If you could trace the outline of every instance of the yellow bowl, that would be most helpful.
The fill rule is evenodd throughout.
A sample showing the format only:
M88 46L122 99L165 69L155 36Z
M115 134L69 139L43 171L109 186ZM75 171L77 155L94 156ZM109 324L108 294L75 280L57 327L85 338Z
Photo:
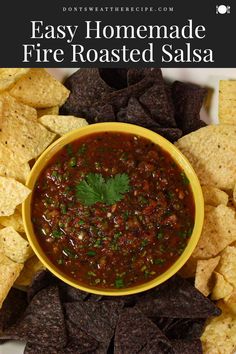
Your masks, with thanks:
M201 187L198 179L193 169L188 161L176 147L164 138L154 132L144 128L130 124L113 122L115 123L100 123L87 126L71 132L62 137L49 146L39 158L36 162L28 178L26 185L33 190L38 177L43 169L55 154L62 149L65 145L89 134L108 131L130 133L146 138L158 145L168 152L172 157L184 171L190 182L193 194L195 205L195 222L192 234L184 251L174 264L163 273L155 278L143 284L127 288L110 290L96 288L84 285L77 282L65 274L50 261L45 254L37 240L31 220L31 205L32 193L23 204L23 219L24 225L29 242L35 253L48 270L67 284L85 291L96 294L113 296L122 295L128 295L145 291L154 287L164 282L176 273L185 263L188 260L197 244L201 233L204 216L204 204Z

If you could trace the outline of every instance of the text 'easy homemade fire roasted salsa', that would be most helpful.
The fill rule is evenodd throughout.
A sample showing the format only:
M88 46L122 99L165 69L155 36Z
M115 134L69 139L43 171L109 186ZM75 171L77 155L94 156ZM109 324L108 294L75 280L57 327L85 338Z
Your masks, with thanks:
M176 261L186 247L194 225L194 203L189 181L185 174L168 153L147 139L125 133L105 132L88 135L66 146L52 158L37 180L32 200L32 220L38 241L50 260L65 273L85 285L102 288L124 288L147 282L162 273Z

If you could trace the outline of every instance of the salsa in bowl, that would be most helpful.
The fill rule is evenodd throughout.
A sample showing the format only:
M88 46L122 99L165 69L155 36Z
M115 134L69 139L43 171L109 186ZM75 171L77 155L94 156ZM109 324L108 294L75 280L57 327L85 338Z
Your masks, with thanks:
M27 234L32 247L45 266L57 276L69 284L90 292L109 295L126 295L146 290L159 284L177 272L190 256L200 236L203 220L203 202L200 185L194 172L186 159L172 144L155 133L140 127L119 123L99 123L72 132L61 138L48 148L35 164L27 184L34 191L23 205L23 213Z

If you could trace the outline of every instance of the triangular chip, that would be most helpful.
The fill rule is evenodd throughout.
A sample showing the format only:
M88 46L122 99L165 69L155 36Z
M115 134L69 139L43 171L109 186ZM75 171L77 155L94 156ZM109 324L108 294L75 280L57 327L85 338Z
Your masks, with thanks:
M221 254L221 258L219 264L217 268L217 272L219 272L222 276L223 274L224 279L229 283L235 288L236 288L236 247L229 246L225 248Z
M236 124L236 80L221 80L219 84L219 119L221 123L226 124Z
M232 354L236 348L236 316L231 313L227 307L223 302L218 302L217 305L222 310L222 314L218 317L208 320L208 321L201 339L203 347L203 354Z
M5 94L5 92L0 95L0 108L1 106L0 112L0 116L7 118L12 115L16 117L23 117L29 120L37 121L37 113L36 109L17 101L17 100L8 93L6 92Z
M8 103L8 95L2 95L0 102L0 142L13 152L20 157L21 160L25 162L35 158L43 152L46 148L55 138L55 134L50 132L40 124L32 119L28 119L25 115L19 115L11 110L9 114Z
M219 256L215 258L211 258L207 260L200 260L197 262L197 266L195 280L195 286L201 293L207 297L210 293L213 285L211 281L211 279L213 272L218 264L220 260L220 256Z
M2 304L13 284L16 279L19 275L24 265L16 263L12 261L4 255L5 254L0 253L0 309L2 306Z
M233 191L233 203L236 208L236 183L235 183Z
M214 300L218 300L222 299L231 295L233 291L233 286L229 283L225 279L220 273L216 272L214 272L215 284L211 294L211 299Z
M185 155L192 165L199 178L202 185L213 185L220 189L227 190L232 189L235 183L236 169L236 126L221 124L223 125L212 125L202 128L179 139L176 145Z
M45 268L38 258L35 256L34 256L30 258L25 262L24 267L20 275L16 280L14 284L14 286L23 287L29 286L31 283L36 273L40 271L41 270L45 269Z
M72 116L50 115L46 115L40 118L39 117L39 122L42 124L51 131L61 136L71 131L88 125L87 121L85 119Z
M202 186L202 190L204 198L204 201L206 205L217 206L221 204L226 205L227 205L229 198L228 194L221 190L213 186Z
M23 223L21 212L17 209L16 209L14 214L13 214L9 216L4 216L0 217L0 224L6 227L12 226L17 232L23 233L25 232L24 228Z
M6 256L15 262L19 263L23 263L34 254L28 242L17 232L11 227L7 227L0 230L0 252L4 253Z
M10 94L16 98L20 101L30 106L37 108L43 108L57 106L55 105L61 106L65 102L69 95L69 90L65 87L44 69L40 68L34 68L29 71L25 76L16 83L14 87L10 90Z
M224 205L219 205L218 207L205 208L205 216L203 228L201 236L199 241L192 255L193 258L198 259L207 259L215 256L219 254L223 249L236 240L236 226L235 211L228 207Z
M59 113L59 106L55 106L53 107L38 109L37 110L37 114L38 118L39 118L45 115L58 115Z
M59 349L62 349L65 345L67 341L66 329L65 324L63 310L60 299L58 288L54 285L44 289L37 293L31 301L23 315L16 324L6 330L1 338L6 338L24 340L28 341L33 344L42 345L42 340L45 347L50 346L54 347L56 352L60 352Z
M23 183L25 183L26 180L30 172L30 167L28 163L24 161L22 161L19 155L7 148L7 145L0 143L0 174L1 176L14 178Z
M17 205L21 204L27 197L30 193L32 191L25 186L19 182L11 178L3 177L0 176L0 216L8 216L13 214Z
M23 76L27 74L30 70L31 69L23 68L1 68L0 71L0 92L6 90L10 88Z

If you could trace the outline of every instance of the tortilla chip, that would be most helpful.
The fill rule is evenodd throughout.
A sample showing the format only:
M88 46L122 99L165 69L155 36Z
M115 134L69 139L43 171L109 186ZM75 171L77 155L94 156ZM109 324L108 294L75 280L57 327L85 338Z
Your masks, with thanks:
M25 186L19 182L11 178L3 177L0 176L0 216L8 216L13 214L16 207L18 205L24 201L30 193L32 191Z
M236 80L221 80L219 84L219 117L220 123L227 124L236 124Z
M25 232L23 224L22 216L20 211L16 209L14 214L13 215L0 217L0 224L4 226L4 227L8 227L10 226L14 228L17 232L23 233Z
M202 128L179 139L176 145L185 155L189 160L198 176L202 185L211 185L223 190L233 189L235 184L236 168L236 126L224 125L209 125L209 126Z
M28 286L30 285L33 279L35 274L39 271L45 268L38 258L35 256L34 256L30 258L25 262L24 267L20 275L16 280L14 285L19 286L24 286L22 287Z
M0 116L4 116L6 118L12 115L16 117L23 117L29 120L37 121L37 110L27 105L23 104L19 102L7 92L5 94L5 92L0 95Z
M52 115L46 115L40 118L39 117L39 122L42 124L51 131L61 136L71 131L88 125L87 121L85 119L72 116Z
M236 184L234 185L233 194L233 203L236 209Z
M220 256L206 260L199 260L197 263L196 275L195 280L195 287L203 294L207 297L210 293L213 285L211 282L211 280L213 272L218 264L220 260Z
M201 338L203 349L204 354L232 354L236 347L236 316L230 313L227 307L222 301L216 304L222 309L222 314L218 317L208 320L206 327L203 334Z
M221 204L226 205L227 205L229 198L228 194L221 190L215 187L211 186L202 186L202 190L205 204L213 206L215 206L215 207Z
M9 258L15 262L19 263L23 263L34 254L28 242L18 233L11 227L7 227L1 230L0 231L0 251L1 251Z
M226 304L230 311L235 315L236 315L236 290L235 290L230 294L228 295L223 299L225 304Z
M55 106L53 107L38 109L37 110L37 114L38 118L39 118L45 115L58 115L59 113L59 106Z
M40 68L34 68L29 71L24 77L20 79L10 91L11 95L16 98L20 101L30 106L37 108L44 108L56 106L60 106L64 104L70 93L63 85L52 76L44 69Z
M229 246L225 248L221 254L221 258L219 264L217 268L217 272L219 272L222 276L223 274L224 279L229 283L235 288L236 288L236 247Z
M211 298L213 300L219 300L228 297L233 291L233 286L226 281L224 277L219 273L214 271L215 283L214 287L212 291Z
M14 107L10 111L8 108L9 95L2 95L0 102L0 143L4 144L5 146L19 156L21 160L27 162L41 154L46 147L54 140L55 134L51 133L40 124L33 119L29 119L27 115L19 115L16 113L14 113Z
M19 275L24 265L16 263L12 261L4 255L5 254L0 253L0 309L2 306L2 304L13 284L16 279Z
M2 143L0 143L0 174L1 176L14 178L23 183L25 183L26 180L30 172L30 167L28 163L24 161L22 161L19 155L7 148L7 146Z
M193 258L198 259L207 259L215 256L219 254L223 249L236 240L236 226L235 211L228 207L224 205L220 205L216 207L205 208L205 216L203 228L201 236L199 241L192 255Z
M0 92L11 88L20 78L27 74L30 70L31 69L23 68L0 68Z

